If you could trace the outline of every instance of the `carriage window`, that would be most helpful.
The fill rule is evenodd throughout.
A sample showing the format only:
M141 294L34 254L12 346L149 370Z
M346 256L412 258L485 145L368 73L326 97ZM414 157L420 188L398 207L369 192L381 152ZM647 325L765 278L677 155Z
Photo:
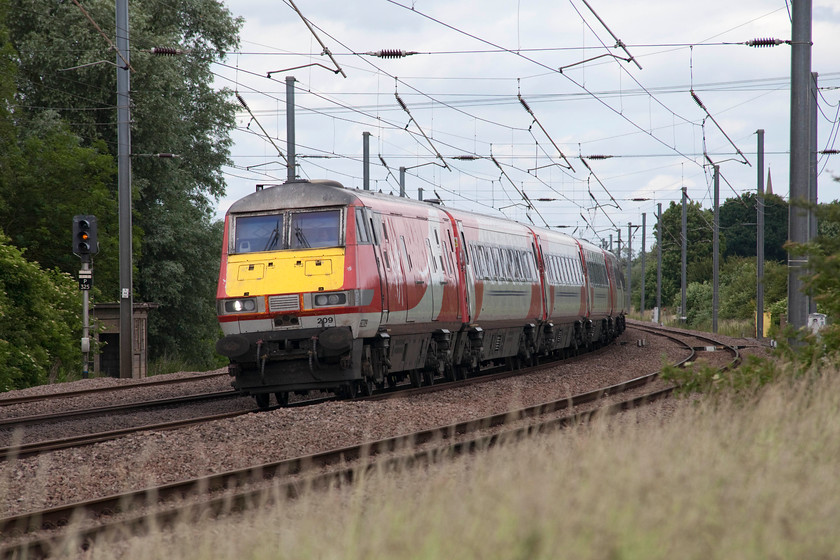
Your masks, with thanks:
M437 264L434 258L434 257L429 239L427 237L426 242L427 248L429 256L429 259L432 265L432 272L437 272Z
M363 211L361 208L356 208L355 212L357 239L357 244L370 244L371 242L370 236L367 227L367 223L364 218Z
M234 224L234 245L231 252L238 253L244 253L277 250L283 249L283 214L247 216L236 216Z
M407 250L407 248L404 236L400 236L400 238L402 245L403 252L405 255L407 259L409 267L409 271L413 269L413 265L412 261L411 256Z
M516 276L517 280L526 280L526 276L524 272L522 260L522 252L517 250L514 254L515 256L515 260L514 262L516 270Z
M326 247L338 246L340 242L340 210L335 210L298 213L292 213L291 218L290 245L292 249Z

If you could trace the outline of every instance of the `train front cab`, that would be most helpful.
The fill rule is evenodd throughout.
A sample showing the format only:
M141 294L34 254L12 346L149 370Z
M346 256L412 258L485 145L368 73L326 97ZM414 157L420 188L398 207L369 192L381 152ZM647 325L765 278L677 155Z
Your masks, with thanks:
M267 407L272 392L280 404L285 404L291 391L303 392L314 389L355 391L361 378L363 351L361 331L377 330L380 310L376 308L374 293L379 290L377 270L358 266L358 254L356 226L356 214L349 193L331 202L329 190L321 199L326 206L295 207L280 202L283 198L293 203L300 195L295 184L275 187L289 192L286 198L279 191L264 200L232 207L225 222L225 241L217 297L218 315L224 336L217 344L217 351L231 359L230 369L234 388L253 395L261 407ZM319 192L316 185L302 186ZM302 197L309 205L311 197Z

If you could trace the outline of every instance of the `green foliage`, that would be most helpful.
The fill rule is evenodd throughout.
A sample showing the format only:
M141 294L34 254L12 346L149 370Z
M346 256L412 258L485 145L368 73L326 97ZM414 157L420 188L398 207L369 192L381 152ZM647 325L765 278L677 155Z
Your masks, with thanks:
M726 248L720 252L726 258L735 256L740 257L755 257L757 244L756 239L757 225L757 197L755 193L747 192L736 198L727 199L720 207L720 227L727 240ZM785 200L775 194L767 194L764 201L765 241L765 259L783 262L788 258L784 245L788 235L788 206Z
M34 263L27 261L20 250L10 244L7 237L0 233L0 392L46 383L49 379L65 379L81 360L78 344L81 322L81 302L75 282L66 274L55 271L44 271Z
M802 245L791 244L790 249L795 255L807 255L810 274L804 280L805 287L813 293L820 309L835 320L840 319L840 234L840 202L835 201L829 204L820 205L817 211L817 220L820 225L818 235L810 243Z
M774 335L778 345L772 358L764 359L752 358L745 364L735 370L723 372L707 367L682 370L667 367L663 377L680 384L683 392L726 393L750 393L775 380L782 378L796 379L805 376L817 377L835 370L840 358L840 324L836 321L840 314L840 206L840 201L819 206L817 214L820 225L819 235L809 243L798 245L789 243L788 247L794 255L808 255L809 271L803 282L816 299L822 312L829 316L829 324L816 335L805 330L797 331L790 326L781 331L776 326ZM774 316L774 324L778 326L778 318L786 313L787 298L782 298L780 275L786 274L785 266L779 265L774 269L766 270L772 298L777 299L768 307ZM749 266L743 261L732 261L727 274L728 284L746 283Z
M756 309L756 263L754 258L732 257L724 262L720 272L720 300L719 317L725 319L738 319L754 321ZM776 302L786 298L787 280L787 267L775 261L765 261L764 285L765 295L765 309Z
M704 323L711 321L712 315L712 308L713 286L708 282L690 282L686 288L686 296L687 312L684 316L686 317L686 325L689 327L696 327ZM675 307L680 303L677 299Z
M219 227L212 220L211 203L225 192L222 166L227 163L236 108L229 91L213 89L212 63L237 46L240 24L220 0L136 0L130 9L132 118L132 181L134 213L135 300L161 304L150 316L149 355L176 354L198 366L215 364L213 345L218 333L214 303L220 241ZM116 227L116 179L112 164L117 148L114 67L109 64L79 65L114 60L116 56L76 4L39 0L9 0L15 17L7 19L10 39L17 52L17 101L13 120L20 130L30 130L29 123L48 122L51 126L19 135L14 180L0 181L0 212L2 220L16 212L29 220L43 210L43 219L16 224L14 242L27 249L27 256L69 272L79 264L68 262L71 217L79 212L98 215L102 250L96 261L96 283L109 298L118 298L118 263ZM108 36L114 36L113 1L90 0L84 8ZM185 56L159 57L147 52L153 46L177 46L191 52ZM25 181L31 192L14 194L11 186ZM151 155L163 152L178 154L179 159L159 159ZM69 132L58 123L69 123Z
M145 248L149 254L168 254L168 258L148 259L145 273L140 279L139 286L143 293L153 293L165 307L151 312L149 320L149 338L155 345L154 358L166 355L173 359L180 358L189 362L196 368L217 367L219 363L215 350L215 342L220 336L215 303L216 284L220 263L223 223L218 221L210 224L207 229L167 224L167 220L161 220L161 227L153 235L147 234ZM195 207L186 205L181 215L182 220L209 221L208 217ZM156 207L155 212L164 213L164 209Z
M713 233L711 228L712 220L711 211L702 209L699 202L688 202L686 210L687 220L687 284L693 282L701 282L712 277L712 243ZM675 296L679 296L681 272L682 205L672 202L662 215L662 302L673 301ZM725 250L726 244L725 236L721 235L720 243L721 251ZM652 286L656 286L655 267L651 267L652 279ZM654 226L655 232L660 224Z
M717 368L703 364L699 365L690 365L685 368L678 368L670 365L664 366L661 375L662 379L679 385L678 393L685 395L693 393L717 394L752 393L760 387L774 381L782 376L785 370L777 365L776 360L764 359L753 356L748 356L745 363L736 368L723 371Z
M6 181L0 182L0 222L13 244L26 250L26 257L47 269L57 268L69 273L79 270L79 258L72 254L72 217L76 214L92 214L97 216L101 253L97 256L96 281L98 286L110 288L109 296L115 299L118 280L116 229L116 202L109 185L115 176L114 158L106 151L104 142L98 141L89 147L83 147L79 138L69 131L54 111L45 111L30 118L18 119L19 138L14 149L15 157L6 157L8 173Z

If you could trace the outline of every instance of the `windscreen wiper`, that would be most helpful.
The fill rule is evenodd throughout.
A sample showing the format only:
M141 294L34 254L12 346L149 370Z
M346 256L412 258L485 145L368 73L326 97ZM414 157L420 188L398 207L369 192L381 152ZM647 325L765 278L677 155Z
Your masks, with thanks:
M280 234L281 224L279 218L275 227L272 231L267 242L265 247L263 251L271 250L275 248L280 238Z
M310 245L303 231L300 227L295 227L295 234L298 241L302 247L309 248Z

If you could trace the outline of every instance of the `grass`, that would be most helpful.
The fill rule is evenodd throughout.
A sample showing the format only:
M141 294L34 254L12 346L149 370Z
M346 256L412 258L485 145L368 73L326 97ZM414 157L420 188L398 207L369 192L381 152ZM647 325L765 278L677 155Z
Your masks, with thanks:
M633 416L606 420L486 451L478 455L399 473L377 473L351 487L312 495L276 506L134 539L114 538L115 544L99 543L85 558L275 559L280 558L367 559L371 558L592 559L695 559L840 558L840 541L835 535L840 519L840 414L840 370L828 374L774 382L750 397L684 400L666 420L635 423Z
M719 319L718 324L718 334L738 338L756 338L756 330L755 321L751 319ZM689 325L681 321L674 315L663 316L662 325L667 326L707 332L712 332L712 324L711 319L694 324ZM645 313L640 313L636 310L632 310L627 316L628 318L641 321L650 322L652 319L651 311L645 311Z

